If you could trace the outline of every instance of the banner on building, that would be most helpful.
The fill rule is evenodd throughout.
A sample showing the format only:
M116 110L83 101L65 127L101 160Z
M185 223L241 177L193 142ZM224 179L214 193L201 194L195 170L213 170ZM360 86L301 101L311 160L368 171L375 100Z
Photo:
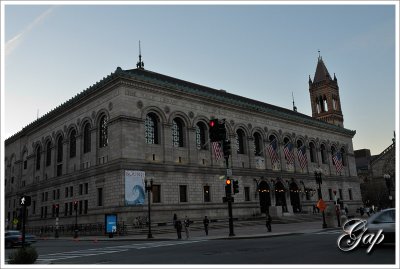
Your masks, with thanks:
M105 217L105 225L106 231L104 231L108 234L112 233L116 233L117 231L117 215L115 214L106 214Z
M144 185L145 173L144 171L125 170L125 205L144 205L145 201L145 189Z

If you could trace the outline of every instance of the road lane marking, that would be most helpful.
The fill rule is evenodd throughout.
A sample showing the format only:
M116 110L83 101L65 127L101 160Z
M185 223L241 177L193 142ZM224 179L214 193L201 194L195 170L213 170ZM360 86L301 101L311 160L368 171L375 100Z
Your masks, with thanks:
M41 255L40 254L37 260L37 263L50 263L54 261L66 259L81 258L87 256L93 256L121 252L127 251L133 249L138 249L136 250L161 247L165 247L177 245L181 245L185 244L202 242L208 240L187 240L185 241L175 241L173 242L169 241L151 242L147 243L133 244L117 246L113 246L98 248L89 249L85 249L77 251L71 251L67 252L53 253ZM6 264L8 261L6 259Z

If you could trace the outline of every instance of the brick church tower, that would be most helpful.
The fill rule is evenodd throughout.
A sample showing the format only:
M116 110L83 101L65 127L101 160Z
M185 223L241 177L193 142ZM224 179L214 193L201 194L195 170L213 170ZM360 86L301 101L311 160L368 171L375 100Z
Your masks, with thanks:
M323 61L321 56L319 56L314 78L313 82L309 76L309 88L312 110L312 117L338 126L343 127L343 117L341 108L341 104L339 94L339 89L336 76L332 79Z

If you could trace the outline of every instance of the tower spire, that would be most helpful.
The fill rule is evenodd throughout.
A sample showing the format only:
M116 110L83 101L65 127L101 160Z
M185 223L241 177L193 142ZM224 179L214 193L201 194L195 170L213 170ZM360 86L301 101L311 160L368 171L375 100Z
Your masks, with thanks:
M293 111L297 112L297 107L295 105L294 96L292 91L292 99L293 107Z
M142 58L141 53L141 44L139 39L139 61L137 63L137 68L140 69L144 69L144 63L141 58Z

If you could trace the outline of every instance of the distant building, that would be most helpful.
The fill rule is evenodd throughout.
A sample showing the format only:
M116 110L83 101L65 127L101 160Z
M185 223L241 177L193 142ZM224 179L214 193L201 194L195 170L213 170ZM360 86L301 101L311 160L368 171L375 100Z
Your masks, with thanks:
M114 213L118 215L118 220L131 224L147 216L147 199L143 179L153 183L151 201L152 223L171 223L174 212L180 217L187 215L190 219L203 218L205 214L211 218L227 218L227 205L222 201L225 194L225 162L214 154L208 138L208 125L211 118L226 119L228 138L232 141L233 153L231 157L232 178L239 181L239 193L234 196L233 213L236 218L246 218L268 212L276 216L311 211L317 200L314 170L320 167L323 171L322 195L327 204L334 204L332 192L337 191L340 198L352 212L361 205L360 185L358 181L352 141L355 131L344 128L336 76L332 79L321 57L319 56L314 80L308 79L313 117L283 108L146 70L140 60L136 69L124 70L118 67L113 73L30 124L5 141L5 213L9 228L20 215L19 197L24 194L32 197L32 204L28 209L28 227L55 226L57 216L60 227L72 227L77 213L79 224L103 223L105 214Z
M395 139L393 139L392 144L379 154L371 156L370 150L366 149L358 150L354 151L358 175L361 183L361 192L364 205L369 206L375 205L381 208L390 207L395 205L395 185L396 178L395 155Z

